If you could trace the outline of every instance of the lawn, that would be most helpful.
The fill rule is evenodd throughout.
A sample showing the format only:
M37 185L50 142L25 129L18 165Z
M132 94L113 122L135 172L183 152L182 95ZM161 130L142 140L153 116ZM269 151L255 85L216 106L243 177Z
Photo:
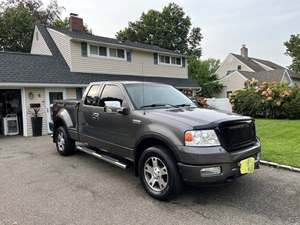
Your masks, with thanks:
M300 168L300 120L279 120L261 119L257 119L256 122L257 136L260 138L262 146L262 159L265 160L275 162Z

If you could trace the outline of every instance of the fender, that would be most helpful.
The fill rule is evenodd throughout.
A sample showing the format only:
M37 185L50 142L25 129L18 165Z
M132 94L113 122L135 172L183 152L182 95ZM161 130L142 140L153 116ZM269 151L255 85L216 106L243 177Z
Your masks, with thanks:
M60 120L63 122L67 129L72 128L74 128L74 124L67 110L63 108L64 109L60 109L58 113L56 114L55 121Z
M172 152L177 160L179 159L177 151L178 151L177 145L173 142L175 141L171 141L171 139L159 133L153 132L149 132L149 133L142 135L138 140L136 144L134 150L135 148L134 154L136 158L137 153L137 149L138 147L144 140L152 138L152 139L156 139L166 144Z

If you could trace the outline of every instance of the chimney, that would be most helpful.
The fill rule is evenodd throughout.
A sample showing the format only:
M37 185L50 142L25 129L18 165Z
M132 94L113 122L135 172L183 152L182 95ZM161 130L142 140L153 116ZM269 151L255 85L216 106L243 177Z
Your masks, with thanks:
M69 22L69 30L72 31L76 31L83 32L83 19L78 17L78 14L70 13Z
M245 58L248 58L248 49L245 44L243 46L242 44L241 52L241 56Z

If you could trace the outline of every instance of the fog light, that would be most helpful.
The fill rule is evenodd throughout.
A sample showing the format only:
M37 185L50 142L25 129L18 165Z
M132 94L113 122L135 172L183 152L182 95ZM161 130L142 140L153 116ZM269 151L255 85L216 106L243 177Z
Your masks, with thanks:
M204 168L200 169L201 176L204 177L216 176L221 174L221 167L206 167L208 168Z

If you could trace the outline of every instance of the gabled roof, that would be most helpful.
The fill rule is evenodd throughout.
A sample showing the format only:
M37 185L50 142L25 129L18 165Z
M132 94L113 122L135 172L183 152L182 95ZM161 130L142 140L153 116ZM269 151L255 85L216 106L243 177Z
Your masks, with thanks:
M58 61L56 57L44 55L39 55L20 53L0 52L0 83L21 84L33 84L35 85L52 84L80 86L85 86L91 82L104 81L115 81L119 80L138 81L143 81L156 82L168 84L178 87L197 87L199 86L190 79L174 78L156 77L138 76L122 75L100 74L70 72L69 68L65 66L64 62Z
M266 60L259 59L255 58L251 58L251 57L246 58L242 56L237 54L231 53L231 55L232 55L238 59L240 61L250 68L255 72L266 71L262 66L255 62L256 61L267 66L267 67L271 67L273 69L284 69L283 67L270 61Z
M122 41L112 38L104 37L91 34L85 32L73 31L63 29L59 29L49 28L64 34L72 38L73 39L83 41L87 41L98 42L104 44L111 44L113 45L122 46L126 48L134 48L146 50L154 52L159 52L178 55L183 55L174 51L156 46L156 45L145 44L137 42L126 41Z
M292 79L300 80L300 73L296 73L292 71L289 71L289 74Z
M53 56L22 53L0 52L0 83L24 85L31 86L29 85L39 86L48 85L85 86L91 82L104 81L115 81L119 80L138 81L143 81L156 82L168 84L178 87L191 87L196 88L199 86L193 80L189 79L177 78L157 77L121 75L87 73L71 72L66 62L45 26L37 25L37 26L49 48Z
M259 81L260 82L272 82L276 81L277 82L281 82L285 71L287 70L283 69L274 69L276 70L266 71L255 72L241 71L237 71L240 73L249 80L253 78Z

